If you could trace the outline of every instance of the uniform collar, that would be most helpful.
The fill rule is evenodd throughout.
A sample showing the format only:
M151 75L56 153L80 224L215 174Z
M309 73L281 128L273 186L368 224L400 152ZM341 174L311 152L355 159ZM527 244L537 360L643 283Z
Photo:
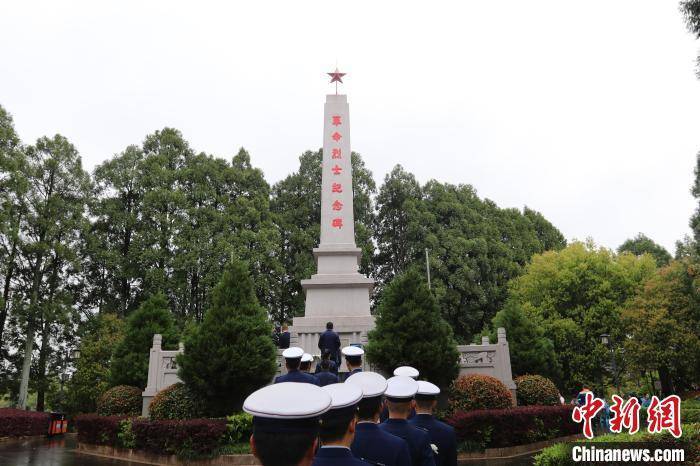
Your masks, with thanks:
M385 422L384 420L385 423L390 424L400 425L401 424L407 424L408 421L405 419L396 419L388 418Z
M378 424L375 423L370 421L361 421L356 424L356 429L359 430L374 430L378 429Z
M318 451L316 455L318 457L334 458L345 457L352 457L352 452L348 447L342 446L322 446Z

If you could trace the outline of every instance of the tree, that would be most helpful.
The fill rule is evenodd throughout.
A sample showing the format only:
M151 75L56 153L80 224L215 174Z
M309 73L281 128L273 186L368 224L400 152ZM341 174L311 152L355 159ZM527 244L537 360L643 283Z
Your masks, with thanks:
M393 279L384 292L376 313L376 328L370 332L367 348L367 359L385 373L390 373L398 366L409 365L419 369L421 377L444 387L448 386L458 373L458 355L451 328L441 316L437 301L428 288L423 276L416 270L412 269Z
M700 38L700 0L685 0L680 2L680 9L684 17L688 31L697 38ZM697 60L700 65L700 55ZM700 77L700 70L697 75Z
M66 385L66 409L68 413L74 414L95 412L98 398L110 387L110 363L113 353L123 336L123 323L114 314L104 313L96 316L84 323L80 329L81 338L80 351L80 356L76 363L76 371Z
M137 386L144 390L147 382L149 359L149 353L152 343L154 334L162 334L164 349L176 349L179 339L179 335L169 308L167 298L161 293L150 297L142 303L138 309L128 316L124 333L124 337L116 348L111 363L111 377L110 381L112 386L121 385Z
M665 394L691 388L694 383L700 380L700 296L697 285L699 267L697 263L689 260L673 261L670 265L657 271L645 284L640 293L629 302L622 314L627 336L625 343L626 357L634 369L640 372L657 371Z
M245 263L233 259L225 268L222 278L212 292L212 306L206 313L202 323L191 328L185 337L185 351L178 358L179 374L184 383L205 401L208 413L213 416L228 415L240 408L245 397L255 390L270 382L276 370L276 350L270 338L271 328L264 311L257 301L254 286Z
M660 267L667 265L671 261L672 257L667 250L642 233L639 233L635 238L626 240L623 244L618 247L617 251L618 253L629 252L637 256L644 254L650 254L655 260L657 265Z

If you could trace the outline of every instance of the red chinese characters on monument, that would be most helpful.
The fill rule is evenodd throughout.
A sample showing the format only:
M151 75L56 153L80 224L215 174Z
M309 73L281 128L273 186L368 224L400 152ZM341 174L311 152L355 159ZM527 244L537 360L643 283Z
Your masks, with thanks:
M604 407L604 403L601 399L594 397L593 393L589 392L585 396L585 401L582 406L576 406L572 413L572 418L575 422L579 423L583 422L583 433L586 438L591 439L593 438L593 431L592 427L593 423L593 419L600 410Z
M339 115L333 115L332 118L332 125L334 126L338 126L342 124L341 121L341 116Z
M333 148L332 151L332 159L342 159L341 150L340 148Z
M342 137L342 135L336 131L331 136L332 139L336 142L338 142Z
M342 185L339 183L332 183L332 192L335 193L342 193Z
M340 175L342 171L342 168L338 165L337 164L331 169L335 176L336 175Z
M342 210L343 206L343 203L338 200L335 200L332 205L332 209L335 211L339 211Z
M657 396L653 396L647 411L648 433L659 433L665 430L669 431L675 438L679 438L682 434L680 414L681 399L676 395L671 395L660 401Z
M340 228L339 229L343 227L343 219L341 218L334 218L332 221L332 227L336 228Z
M331 150L331 159L336 160L343 160L342 153L342 149L339 147L333 147ZM336 199L332 202L331 207L334 212L339 213L343 210L343 201ZM343 124L343 117L340 115L331 115L331 126L338 127ZM343 225L343 217L334 217L331 221L331 225L333 228L342 229ZM331 194L343 194L342 184L334 182L331 185ZM344 169L339 163L335 163L330 169L334 176L341 175ZM342 137L342 135L337 131L333 131L331 138L335 143L339 143Z
M640 404L637 398L633 397L625 402L622 398L617 395L612 396L613 403L610 409L614 416L610 421L610 431L614 433L620 433L623 427L624 428L628 429L631 435L639 431L639 418Z

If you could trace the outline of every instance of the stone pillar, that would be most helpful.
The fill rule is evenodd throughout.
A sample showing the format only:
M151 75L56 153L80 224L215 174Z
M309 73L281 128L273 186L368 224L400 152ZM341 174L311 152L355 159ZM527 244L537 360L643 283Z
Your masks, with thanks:
M148 415L148 408L152 399L157 392L159 366L161 361L161 356L162 334L154 334L153 339L152 347L149 353L149 364L147 381L147 385L142 395L142 416L147 417Z

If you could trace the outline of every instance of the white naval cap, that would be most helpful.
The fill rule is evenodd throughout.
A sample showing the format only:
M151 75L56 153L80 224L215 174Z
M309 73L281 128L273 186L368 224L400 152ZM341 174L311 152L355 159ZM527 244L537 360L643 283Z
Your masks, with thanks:
M292 347L285 349L282 354L282 356L286 359L293 359L302 358L302 357L304 353L303 349L298 347Z
M313 358L311 354L307 353L303 353L302 357L301 358L301 362L312 362L313 360Z
M363 391L359 386L351 384L339 383L334 383L322 387L322 390L326 391L331 397L331 410L335 410L354 406L363 398Z
M419 375L419 371L416 369L410 366L400 366L395 369L393 373L394 376L405 376L410 377L414 379L417 379Z
M387 380L381 375L375 372L371 372L357 372L348 377L345 381L345 384L351 384L360 387L364 398L376 397L384 394L387 388Z
M387 379L387 388L385 392L385 397L396 399L410 399L414 397L418 390L418 383L410 377L406 376L395 376Z
M364 350L362 348L355 346L347 346L343 348L342 349L342 354L346 356L353 357L361 356L364 354Z
M245 399L242 410L256 417L266 419L287 420L306 419L318 417L330 409L331 405L331 396L325 391L316 385L305 383L283 382L264 387L254 392Z
M418 390L416 394L416 398L432 399L436 397L440 394L440 388L434 384L426 381L418 381Z

